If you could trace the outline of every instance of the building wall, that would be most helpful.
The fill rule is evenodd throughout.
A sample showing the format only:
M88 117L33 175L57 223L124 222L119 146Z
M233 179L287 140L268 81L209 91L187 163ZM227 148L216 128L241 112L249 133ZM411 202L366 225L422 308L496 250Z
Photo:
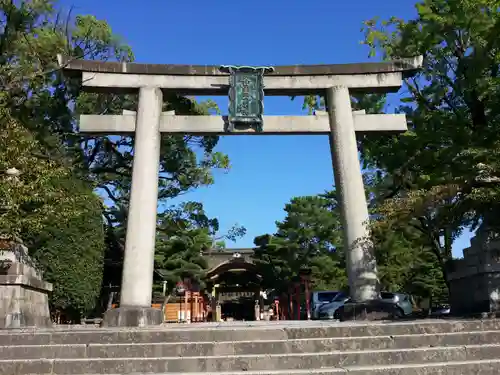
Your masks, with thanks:
M202 298L199 293L193 293L193 298L188 298L187 304L185 298L183 298L170 302L166 305L165 312L165 318L164 318L166 322L173 322L190 320L195 321L203 321L207 314L206 307L202 303ZM158 305L158 308L161 308L161 305Z

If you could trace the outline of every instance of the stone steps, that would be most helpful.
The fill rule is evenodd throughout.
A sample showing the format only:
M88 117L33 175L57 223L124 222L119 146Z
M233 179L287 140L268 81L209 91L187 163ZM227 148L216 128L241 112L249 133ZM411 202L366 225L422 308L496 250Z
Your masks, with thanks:
M382 369L395 364L426 366L433 363L440 363L495 360L500 358L500 345L483 345L481 346L469 346L387 350L335 352L287 354L225 356L142 358L122 358L50 359L8 360L0 360L0 374L7 375L48 374L56 375L83 374L104 374L115 373L126 374L149 373L178 373L252 371L265 371L269 369L278 369L283 370L332 368L368 370L378 367Z
M191 342L257 341L290 340L299 339L349 337L385 336L463 332L492 331L500 330L500 320L490 320L453 321L439 320L430 320L411 322L385 323L371 323L301 322L273 322L269 323L261 322L242 324L210 324L176 325L152 328L134 329L109 329L83 328L35 330L31 329L0 331L0 346L7 345L42 345L59 344L63 345L76 344L109 343L148 343Z
M357 375L460 375L476 373L483 375L497 375L500 364L500 359L497 360L437 363L426 365L408 365L386 366L359 367L339 368L332 368L296 370L254 371L232 372L213 372L191 373L188 375L307 375L311 374L318 375L344 374ZM164 373L159 375L184 375L187 373ZM138 373L137 375L148 375ZM108 374L111 375L120 375L118 374Z
M219 356L254 354L254 355L271 353L276 354L319 353L321 352L359 350L406 349L428 347L440 347L474 345L496 343L500 344L500 331L477 331L416 335L406 335L351 337L319 338L289 340L222 342L186 342L160 343L80 344L18 345L0 346L0 358L25 359L36 359L45 358L49 359L94 358L132 358L179 357Z
M0 375L13 375L168 374L214 375L317 374L391 375L462 374L477 373L483 375L500 375L500 320L478 321L431 321L365 324L360 323L310 322L273 322L269 323L177 325L153 328L133 329L60 328L49 330L22 330L0 331Z
M366 367L329 368L306 370L294 370L262 371L224 372L180 373L159 373L154 375L248 375L303 375L307 374L324 375L338 374L359 375L463 375L476 374L485 375L498 375L500 366L500 360L487 360L483 361L452 362L442 363L437 363L425 365L406 365L388 366ZM150 375L150 373L134 373L134 375ZM107 375L123 375L123 373L119 374L108 373ZM89 375L87 374L78 374L81 375Z

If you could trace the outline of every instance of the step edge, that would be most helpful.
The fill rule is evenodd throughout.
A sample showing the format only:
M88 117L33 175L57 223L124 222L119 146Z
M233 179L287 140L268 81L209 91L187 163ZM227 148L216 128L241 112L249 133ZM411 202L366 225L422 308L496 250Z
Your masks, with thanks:
M318 369L298 369L276 370L243 371L215 372L191 372L187 373L167 372L150 374L142 373L134 373L134 375L264 375L296 375L322 373L332 373L347 374L352 371L402 369L419 368L412 364L406 365L374 366L351 366L336 368L327 367ZM457 366L491 364L500 364L500 359L493 359L491 360L477 360L463 361L437 362L420 365L420 368L442 368ZM121 374L107 374L110 375L123 375ZM75 374L78 375L87 375L85 374Z
M413 351L443 351L450 350L485 349L496 348L500 349L500 344L480 344L478 345L468 345L412 348L394 349L365 350L359 351L331 351L315 353L295 353L263 354L244 354L232 355L210 356L189 356L185 357L179 356L137 358L139 357L126 357L110 358L102 357L80 358L52 358L30 359L8 359L6 360L0 359L0 364L4 363L37 362L35 361L54 362L73 362L84 361L89 362L106 361L133 361L146 360L150 361L155 360L166 361L180 359L188 359L192 360L203 359L222 359L255 358L284 357L282 356L293 357L298 357L302 356L306 357L315 356L364 354L398 353Z
M153 326L137 328L109 328L101 327L97 328L93 327L86 328L77 326L72 328L42 328L34 329L30 328L20 329L0 330L0 336L14 333L23 334L31 334L35 333L44 334L52 334L76 332L143 332L174 332L178 331L182 332L191 331L226 331L231 332L245 330L260 330L264 331L277 330L315 329L319 328L356 327L404 326L433 325L458 325L488 322L498 322L500 325L500 319L472 320L429 320L402 322L387 321L373 322L329 322L310 324L310 323L302 325L298 324L292 324L246 325L242 325L231 327L226 325L202 326L178 326L174 327L162 326Z
M485 359L483 360L454 361L444 362L428 362L424 364L417 363L419 364L385 365L361 366L349 366L343 367L349 371L359 371L374 370L407 369L414 368L439 367L458 366L480 364L494 364L498 363L500 366L500 359Z
M364 340L383 339L408 338L442 336L446 337L463 335L468 336L497 333L500 335L500 329L498 330L476 331L454 332L431 333L417 334L387 335L363 336L327 337L322 337L291 339L269 340L258 340L259 343L281 343L294 342L317 341L324 341L328 340L333 341ZM142 346L146 345L155 346L165 345L165 346L202 344L203 345L226 344L241 344L254 343L256 340L237 340L235 341L189 341L167 342L135 342L113 343L98 343L50 344L33 344L11 345L0 345L0 349L5 348L12 348L17 347L21 348L36 347L92 347L115 346Z

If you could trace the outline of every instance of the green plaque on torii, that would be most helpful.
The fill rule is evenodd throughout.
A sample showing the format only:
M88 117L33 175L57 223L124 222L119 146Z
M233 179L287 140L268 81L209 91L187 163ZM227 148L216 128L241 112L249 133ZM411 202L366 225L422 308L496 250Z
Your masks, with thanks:
M230 66L229 66L221 66L220 70L230 74L229 83L229 106L228 127L226 130L230 132L241 126L248 127L252 127L257 131L262 131L263 126L264 94L264 88L263 77L265 73L274 71L273 67Z

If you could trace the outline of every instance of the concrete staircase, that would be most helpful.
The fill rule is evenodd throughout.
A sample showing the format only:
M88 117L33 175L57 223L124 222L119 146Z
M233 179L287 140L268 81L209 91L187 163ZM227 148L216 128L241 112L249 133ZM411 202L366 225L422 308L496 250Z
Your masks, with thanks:
M500 320L468 321L427 321L416 322L376 323L267 322L188 325L172 325L159 328L129 329L111 329L72 327L37 330L0 331L0 375L51 374L199 374L242 374L249 375L280 374L295 375L302 374L405 375L467 374L500 375Z

